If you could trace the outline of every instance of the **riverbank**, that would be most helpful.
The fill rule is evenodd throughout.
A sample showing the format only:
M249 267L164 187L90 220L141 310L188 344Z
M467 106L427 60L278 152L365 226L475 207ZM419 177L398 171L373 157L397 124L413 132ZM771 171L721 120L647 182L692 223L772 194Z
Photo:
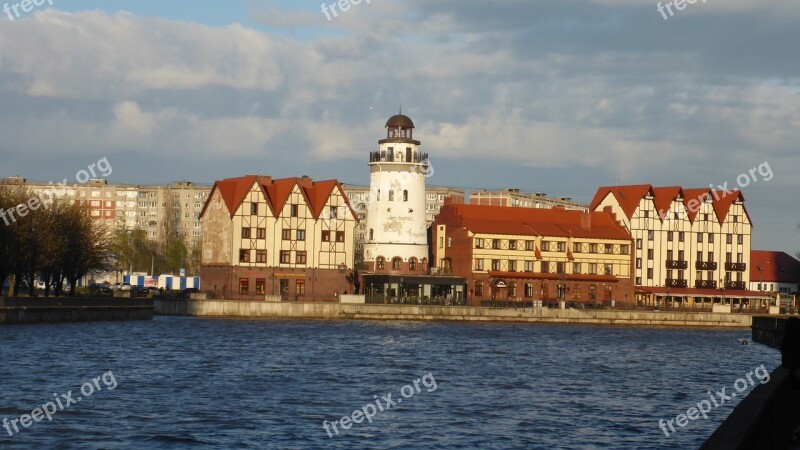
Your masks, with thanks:
M510 309L459 306L453 307L410 305L315 303L299 303L233 300L207 300L155 299L155 313L161 315L217 317L311 319L391 320L506 322L573 324L637 325L646 326L743 328L751 326L752 316L743 314L639 311L554 309L542 308Z
M50 298L36 297L28 298L24 297L12 298L0 297L0 324L23 324L57 322L118 321L125 320L151 320L154 312L154 304L152 299L142 298L97 297L66 297Z

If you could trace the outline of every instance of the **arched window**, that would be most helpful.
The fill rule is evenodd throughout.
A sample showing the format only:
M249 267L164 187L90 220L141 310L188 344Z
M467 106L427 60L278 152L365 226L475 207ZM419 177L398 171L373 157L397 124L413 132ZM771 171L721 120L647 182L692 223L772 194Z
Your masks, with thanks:
M394 192L393 190L389 190L388 199L388 201L394 201Z
M409 270L416 270L417 260L417 259L413 257L409 259Z
M422 265L422 270L423 272L427 272L428 268L428 262L427 258L423 258L421 261Z
M525 297L528 298L532 298L534 295L534 287L533 283L525 283Z
M399 257L394 257L392 260L392 269L395 270L400 270L402 267L402 259Z
M475 295L478 296L483 296L484 294L484 283L481 281L476 281L475 286Z
M369 231L369 240L374 240L374 229L371 228Z
M385 266L385 258L381 256L377 258L376 261L377 270L384 270Z
M589 300L596 300L597 296L596 291L596 285L592 284L593 285L589 285L588 290L588 296Z
M517 293L517 284L515 283L510 283L509 285L509 289L508 293L509 297L516 297Z
M403 201L406 202L408 201L408 190L404 190L403 193Z

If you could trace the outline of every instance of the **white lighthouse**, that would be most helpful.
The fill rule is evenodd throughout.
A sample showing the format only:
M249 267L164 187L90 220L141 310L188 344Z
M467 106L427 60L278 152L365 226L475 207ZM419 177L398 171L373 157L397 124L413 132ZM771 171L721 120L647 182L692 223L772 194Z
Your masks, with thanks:
M370 171L370 200L367 206L367 228L364 250L365 268L368 272L394 274L426 274L428 269L428 255L425 188L426 174L428 170L428 155L420 152L420 141L413 139L414 124L409 117L399 114L391 117L386 123L386 138L379 140L379 150L370 153L369 163Z

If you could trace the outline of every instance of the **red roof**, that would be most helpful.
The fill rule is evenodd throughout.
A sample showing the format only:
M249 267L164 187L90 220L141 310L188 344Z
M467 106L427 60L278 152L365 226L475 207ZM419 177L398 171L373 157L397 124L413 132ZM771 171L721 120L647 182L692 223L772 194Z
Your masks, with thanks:
M305 198L314 218L318 218L334 189L339 189L354 218L356 215L350 206L346 195L337 180L314 181L308 178L295 178L273 179L268 176L249 175L240 177L224 179L216 181L200 215L202 217L212 198L215 190L219 191L231 216L237 211L255 183L258 183L273 216L279 216L292 191L296 185L300 187L301 192Z
M650 185L631 185L629 186L599 187L590 205L591 210L597 209L599 205L609 194L613 194L624 213L630 220L644 196L652 195L654 204L659 215L663 220L673 201L682 198L690 221L694 222L699 209L694 202L690 208L688 203L694 200L704 201L706 197L711 199L718 222L723 224L732 204L738 200L745 202L741 191L736 190L729 193L722 190L714 192L709 188L693 189L695 188L684 189L678 186L662 187L654 187ZM750 219L745 207L744 214Z
M606 212L585 212L573 210L511 207L465 204L443 205L436 219L436 223L446 223L455 227L463 227L475 233L511 235L542 236L632 240L631 235ZM581 227L583 215L591 215L590 227Z
M763 273L763 281L768 282L791 283L800 283L800 262L796 259L784 252L755 250L752 249L750 259L750 281L760 281Z

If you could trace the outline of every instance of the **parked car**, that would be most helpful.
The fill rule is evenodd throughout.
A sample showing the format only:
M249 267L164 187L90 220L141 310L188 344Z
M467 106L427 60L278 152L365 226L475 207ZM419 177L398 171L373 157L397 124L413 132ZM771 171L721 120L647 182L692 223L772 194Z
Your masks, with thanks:
M150 293L150 289L140 286L132 286L131 291L131 295L134 296L146 296Z
M93 283L88 286L88 293L91 295L113 295L112 289L105 285L97 283Z

